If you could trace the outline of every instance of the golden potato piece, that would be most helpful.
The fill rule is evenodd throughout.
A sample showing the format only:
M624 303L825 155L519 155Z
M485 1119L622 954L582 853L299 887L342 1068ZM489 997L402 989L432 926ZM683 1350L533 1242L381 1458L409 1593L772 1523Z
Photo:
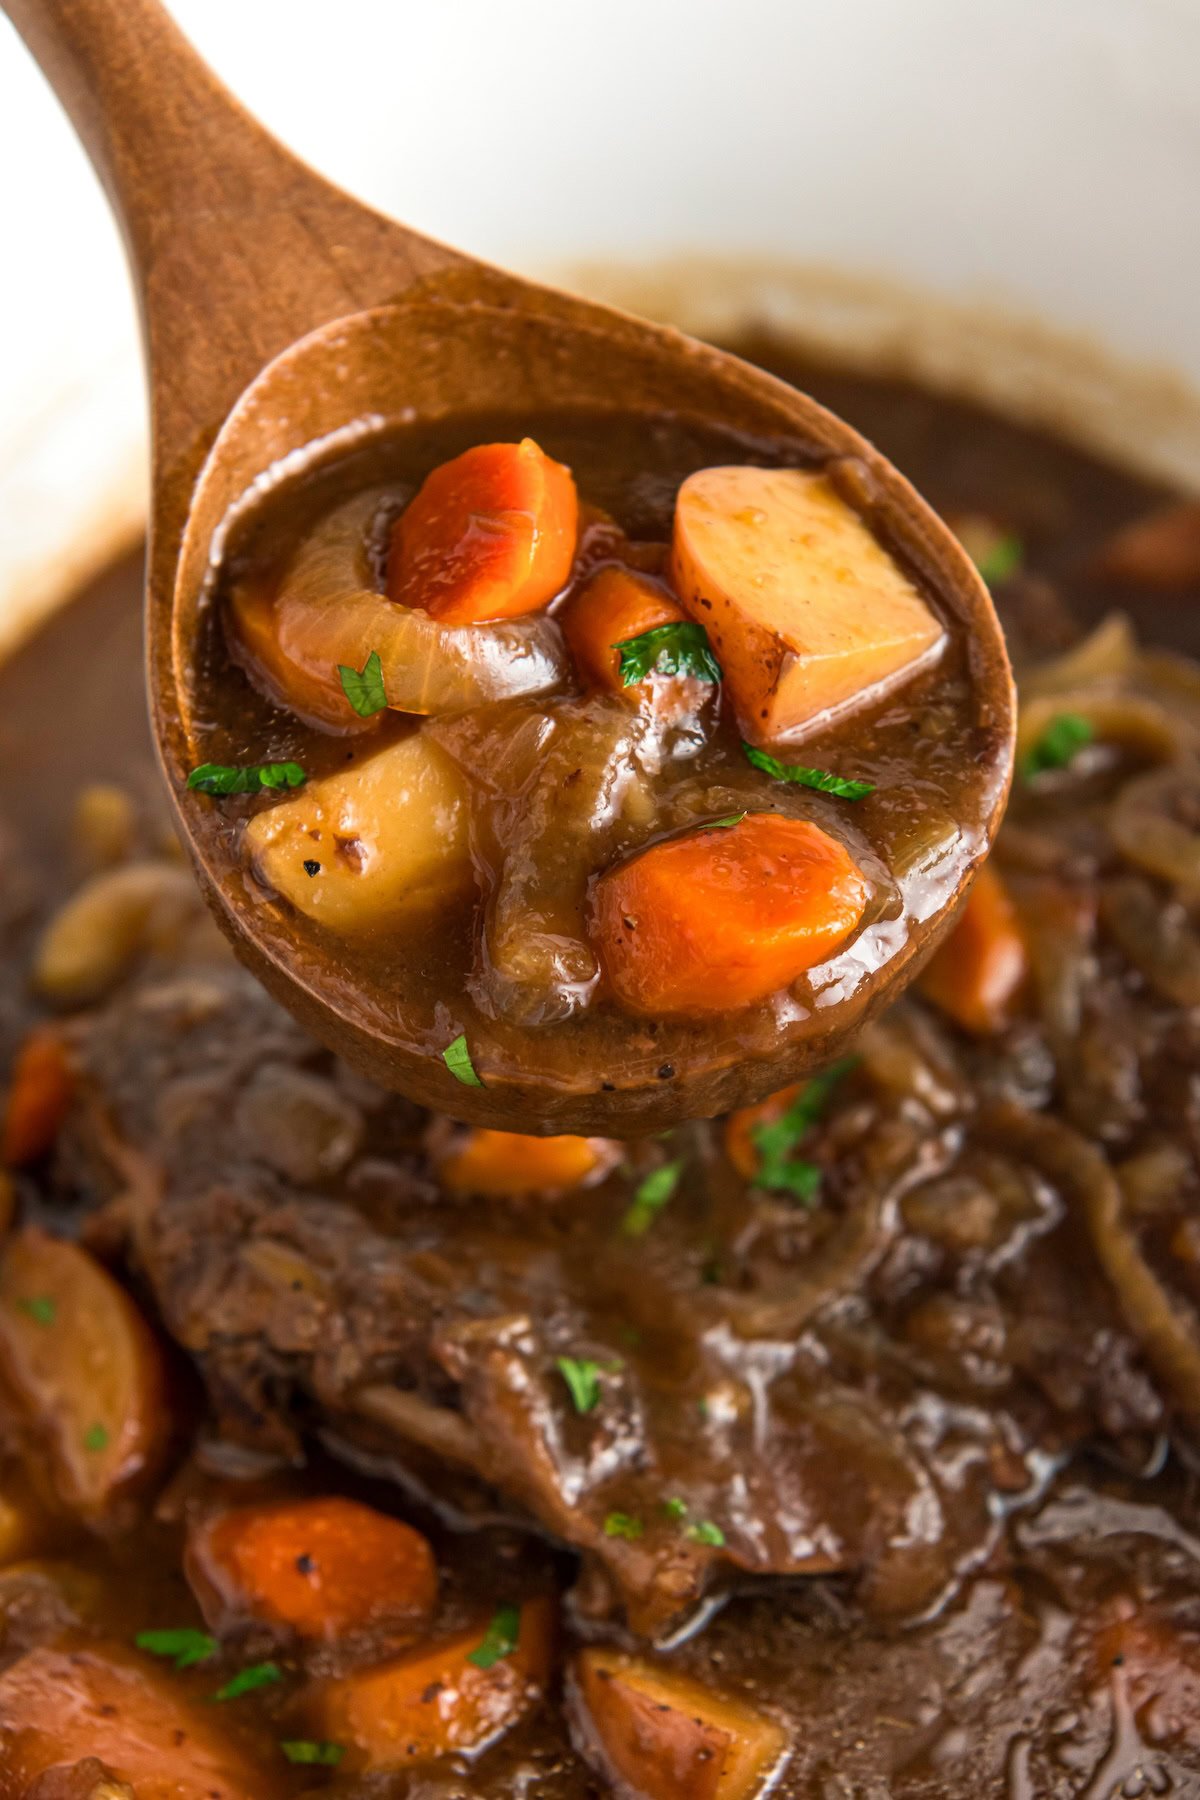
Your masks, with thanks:
M129 1491L144 1486L160 1468L168 1447L170 1425L163 1354L129 1296L85 1249L29 1226L10 1238L0 1262L0 1382L16 1408L31 1446L40 1448L59 1499L72 1511L92 1519L104 1517Z
M946 633L916 589L863 522L823 475L803 471L733 466L703 469L686 479L678 494L673 532L672 573L681 605L707 629L746 737L767 743L845 710L912 673L938 652Z
M465 786L456 765L419 731L330 776L314 780L277 805L255 815L246 828L245 848L262 880L303 913L341 933L351 933L445 898L470 879Z
M309 1731L345 1747L347 1772L386 1772L448 1756L473 1758L496 1741L539 1703L551 1677L557 1619L553 1602L538 1596L519 1607L500 1609L515 1633L512 1648L491 1658L488 1649L489 1622L486 1618L453 1636L428 1643L404 1656L357 1669L315 1684L301 1704Z
M575 1658L571 1683L573 1706L586 1739L623 1791L642 1800L751 1800L763 1793L778 1771L788 1748L787 1734L779 1724L738 1701L723 1696L657 1663L593 1647Z

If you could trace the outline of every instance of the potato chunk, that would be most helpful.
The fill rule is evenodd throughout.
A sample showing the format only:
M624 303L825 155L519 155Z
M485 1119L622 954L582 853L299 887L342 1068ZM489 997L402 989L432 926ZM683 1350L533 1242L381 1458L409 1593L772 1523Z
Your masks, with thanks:
M213 1709L200 1708L173 1689L168 1678L136 1661L116 1645L93 1644L83 1648L37 1648L14 1662L0 1676L0 1800L20 1800L41 1774L94 1756L132 1787L138 1800L268 1800L279 1791L276 1780L250 1764L226 1735Z
M44 1452L55 1490L65 1507L90 1519L105 1515L129 1491L145 1484L161 1467L169 1435L165 1374L160 1349L130 1298L86 1250L29 1226L8 1241L0 1268L0 1375L25 1419L30 1440Z
M793 734L850 708L912 673L935 654L946 638L943 628L907 577L823 475L796 470L717 466L696 472L683 483L676 502L671 569L681 605L707 629L745 735L757 744Z
M323 1738L345 1746L347 1771L383 1772L453 1754L473 1757L498 1739L541 1698L551 1672L556 1620L553 1602L539 1597L511 1610L516 1626L515 1647L492 1658L488 1649L489 1620L481 1619L475 1627L404 1656L328 1680L312 1690L304 1713L310 1728Z
M412 909L427 908L463 887L470 878L465 781L450 759L419 731L337 773L313 781L276 806L255 815L246 828L246 850L263 880L305 915L342 933L362 930Z
M645 1660L597 1648L583 1651L575 1658L572 1681L573 1709L587 1741L614 1779L639 1800L755 1800L778 1769L787 1751L787 1735L780 1725L749 1707Z

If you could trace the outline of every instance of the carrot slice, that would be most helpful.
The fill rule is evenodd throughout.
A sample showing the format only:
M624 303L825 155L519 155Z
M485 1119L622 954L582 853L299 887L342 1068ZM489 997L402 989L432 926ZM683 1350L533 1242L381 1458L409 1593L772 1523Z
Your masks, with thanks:
M28 1226L9 1240L0 1263L0 1375L24 1417L28 1436L45 1453L56 1492L67 1508L89 1517L105 1514L131 1490L143 1486L159 1469L169 1441L165 1372L159 1347L131 1299L86 1250Z
M988 864L980 870L952 932L936 952L920 978L919 985L925 996L965 1030L987 1036L1002 1029L1011 1017L1014 1005L1029 975L1029 954L1016 912L1000 876Z
M694 831L660 843L606 873L596 885L592 934L611 988L628 1007L639 1013L705 1014L725 1011L763 1000L829 955L859 925L869 897L869 884L842 844L811 822L770 814L753 814L723 829Z
M776 1123L789 1110L804 1084L794 1083L754 1105L735 1110L727 1116L724 1131L724 1148L728 1158L739 1175L746 1181L753 1181L759 1173L762 1159L754 1137L758 1129Z
M62 1036L50 1028L36 1028L23 1039L14 1063L0 1143L0 1161L10 1167L21 1167L36 1160L50 1150L70 1104L75 1082Z
M492 1744L538 1702L552 1672L556 1614L552 1600L540 1598L526 1602L519 1610L515 1647L492 1661L487 1657L488 1620L412 1654L322 1683L309 1690L306 1716L316 1736L345 1746L347 1771L387 1771L453 1754L474 1756Z
M94 1756L133 1789L138 1800L268 1800L279 1791L275 1781L245 1759L210 1713L184 1698L164 1675L139 1663L116 1646L96 1644L74 1649L38 1648L24 1655L0 1675L0 1800L20 1800L42 1773Z
M601 1178L620 1156L620 1146L612 1140L569 1135L538 1137L477 1128L459 1139L438 1165L439 1181L453 1192L493 1198L565 1192Z
M303 1638L332 1641L362 1628L385 1625L407 1636L419 1636L430 1620L437 1600L437 1570L428 1540L408 1525L348 1498L333 1496L234 1508L204 1520L189 1536L185 1562L188 1578L210 1625L217 1631L250 1618L290 1629Z
M642 684L626 689L619 674L620 654L617 644L664 625L684 622L687 617L664 586L647 576L613 564L601 568L565 606L558 618L581 678L590 686L627 696L633 704L654 691L657 683Z
M392 528L387 585L390 598L452 626L519 615L540 609L566 585L575 553L579 503L570 470L548 458L531 438L519 442L478 445L434 470Z
M574 1658L573 1699L589 1744L612 1777L639 1800L754 1800L779 1768L787 1748L787 1735L777 1723L745 1705L646 1660L599 1649L587 1649Z

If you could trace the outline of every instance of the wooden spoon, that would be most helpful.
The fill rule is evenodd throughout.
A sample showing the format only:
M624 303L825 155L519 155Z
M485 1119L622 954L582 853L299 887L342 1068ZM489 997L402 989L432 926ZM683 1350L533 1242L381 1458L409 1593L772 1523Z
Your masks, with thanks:
M331 970L249 893L207 801L184 788L198 755L193 668L198 616L217 532L233 506L280 461L360 422L521 409L623 407L717 421L739 432L788 441L801 460L856 457L876 528L914 564L970 631L979 725L984 854L1002 809L1011 772L1014 705L1007 655L988 594L958 543L891 465L844 423L782 382L670 330L504 274L362 207L301 164L248 115L196 55L157 0L2 0L48 76L98 168L123 229L142 308L151 400L153 462L146 647L152 725L179 825L209 902L242 959L309 1030L383 1084L472 1121L506 1128L637 1133L755 1099L833 1055L841 1045L818 1033L768 1063L731 1060L670 1084L635 1081L612 1092L551 1092L526 1079L472 1089L456 1083L434 1050L351 1015ZM858 1025L913 969L951 915L961 883L913 933L845 1020Z

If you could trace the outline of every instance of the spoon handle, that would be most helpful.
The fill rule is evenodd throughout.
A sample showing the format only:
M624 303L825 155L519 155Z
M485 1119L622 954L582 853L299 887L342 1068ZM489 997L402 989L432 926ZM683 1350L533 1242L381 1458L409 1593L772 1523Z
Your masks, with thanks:
M251 117L199 57L159 0L0 0L51 83L94 163L120 221L141 300L153 391L156 446L168 456L222 415L262 366L299 336L334 317L390 299L443 271L464 266L467 259L365 208L306 167Z

